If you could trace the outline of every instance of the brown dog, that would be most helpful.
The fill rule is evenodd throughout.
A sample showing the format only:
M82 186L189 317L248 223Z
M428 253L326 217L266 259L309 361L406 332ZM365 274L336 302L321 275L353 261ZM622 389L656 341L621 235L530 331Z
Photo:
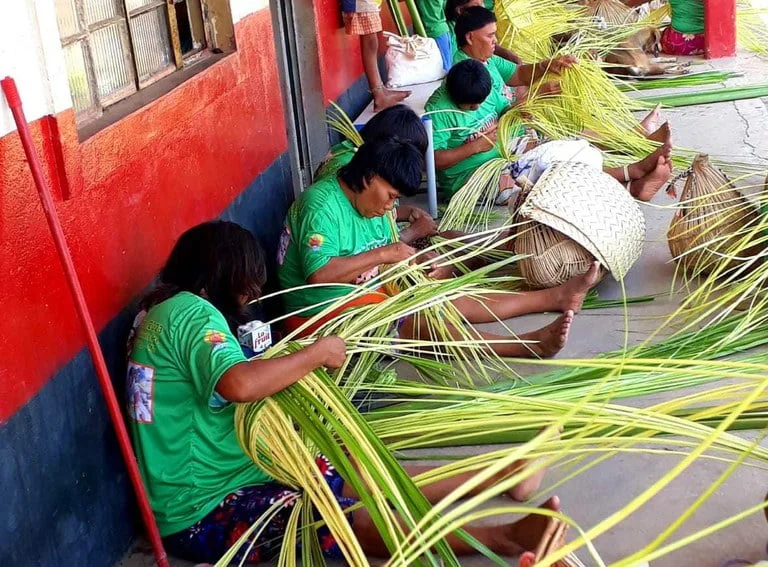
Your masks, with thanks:
M607 72L618 75L637 76L651 76L669 74L682 74L686 72L685 65L679 64L676 59L656 60L648 56L651 55L655 58L661 50L661 31L653 27L648 27L632 35L603 57L604 62L617 67L606 67Z

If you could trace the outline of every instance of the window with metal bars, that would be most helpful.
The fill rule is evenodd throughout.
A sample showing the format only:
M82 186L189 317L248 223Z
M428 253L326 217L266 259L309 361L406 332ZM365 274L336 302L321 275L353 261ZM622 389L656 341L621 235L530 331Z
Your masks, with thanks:
M58 23L72 98L79 125L99 117L105 108L124 99L175 71L199 59L207 47L218 52L222 51L209 37L217 32L205 18L210 4L225 4L228 13L228 3L211 0L55 0Z

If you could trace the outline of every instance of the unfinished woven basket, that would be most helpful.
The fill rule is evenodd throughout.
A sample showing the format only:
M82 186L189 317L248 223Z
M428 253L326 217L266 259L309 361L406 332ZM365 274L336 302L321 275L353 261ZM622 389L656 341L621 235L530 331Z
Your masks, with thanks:
M527 255L517 263L522 276L530 288L548 288L563 284L574 276L585 273L596 258L582 246L563 234L547 226L532 220L530 223L521 227L517 236L513 241L513 250L516 255Z
M536 222L522 226L514 245L515 252L533 254L520 262L520 269L531 287L552 287L586 271L595 258L617 279L623 278L641 254L645 237L645 224L643 215L637 203L617 181L607 174L589 165L573 162L561 162L551 166L538 180L519 209L519 218Z
M674 259L689 273L706 274L719 265L724 269L737 265L738 260L729 260L726 256L749 255L748 251L735 249L740 237L740 231L757 220L758 211L755 205L730 183L727 177L710 163L707 155L701 154L695 158L681 195L681 206L674 215L667 233L669 248Z
M587 13L590 17L604 21L607 26L612 28L632 23L636 23L639 19L638 13L619 0L589 0L585 6Z

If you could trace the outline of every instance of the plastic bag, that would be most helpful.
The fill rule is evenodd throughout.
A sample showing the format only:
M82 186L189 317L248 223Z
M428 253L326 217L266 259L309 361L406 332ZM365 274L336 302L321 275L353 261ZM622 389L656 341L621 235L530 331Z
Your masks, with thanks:
M442 56L439 48L434 39L419 36L403 37L384 31L388 46L385 59L388 75L387 88L394 88L423 83L431 82L442 79L445 75Z

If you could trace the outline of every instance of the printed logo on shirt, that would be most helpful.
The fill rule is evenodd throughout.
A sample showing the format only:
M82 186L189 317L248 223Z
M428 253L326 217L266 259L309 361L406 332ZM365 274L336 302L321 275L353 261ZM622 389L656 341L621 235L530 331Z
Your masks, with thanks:
M226 335L220 331L214 330L209 330L205 333L203 341L211 345L214 352L224 347L227 340Z
M312 251L318 251L322 246L324 242L324 236L316 233L309 236L308 241L308 245Z
M151 367L143 365L130 361L128 365L127 374L127 392L128 414L135 421L139 423L152 423L153 419L153 402L155 369Z

